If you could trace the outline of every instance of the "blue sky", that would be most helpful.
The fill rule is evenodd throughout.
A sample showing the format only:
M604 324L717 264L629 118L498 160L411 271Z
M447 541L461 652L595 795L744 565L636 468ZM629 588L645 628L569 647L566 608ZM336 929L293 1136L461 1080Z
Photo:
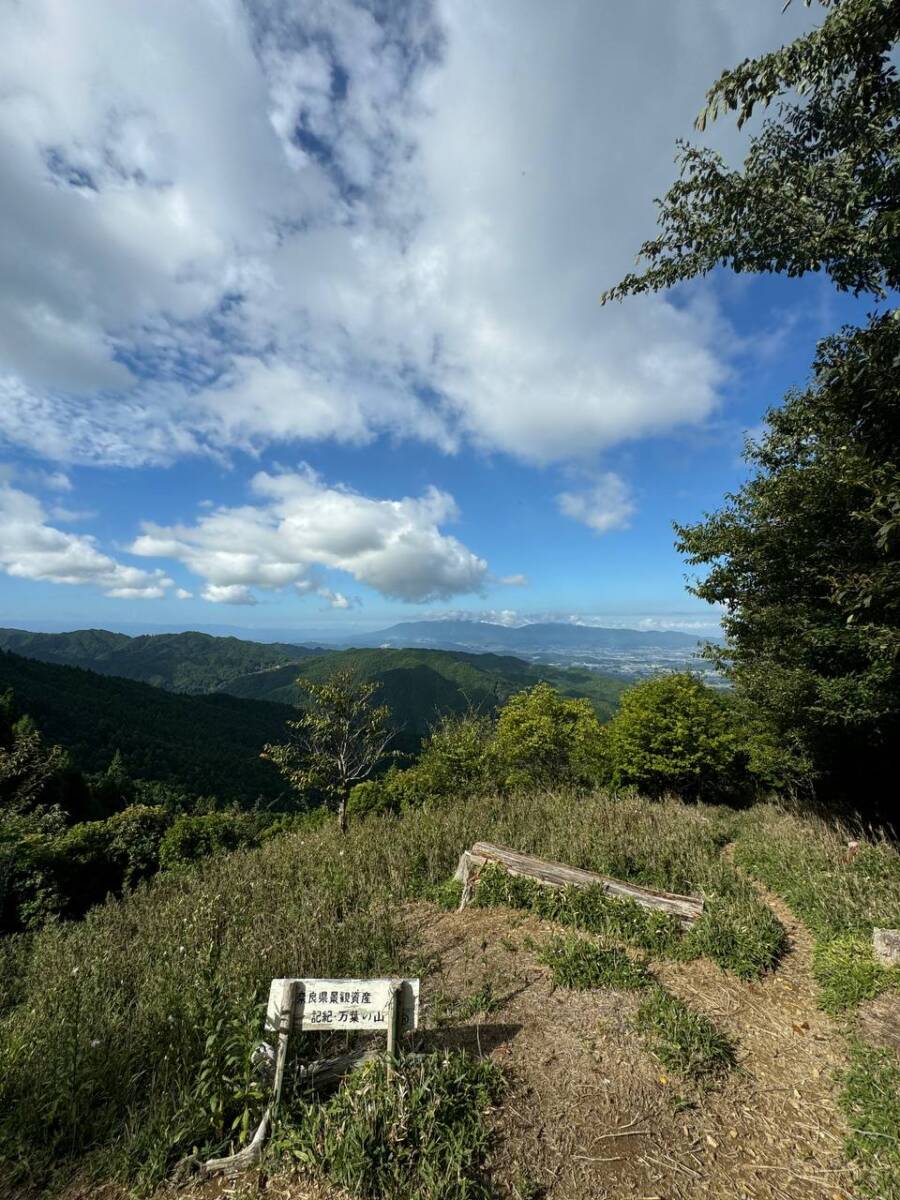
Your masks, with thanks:
M817 14L777 1L739 7L726 0L598 5L589 0L359 4L346 0L169 2L36 0L0 14L9 80L0 103L0 141L7 170L0 198L0 623L28 626L189 627L332 633L459 611L501 620L578 617L619 624L709 630L716 616L686 593L670 522L695 520L742 480L741 440L788 387L806 381L816 340L862 310L821 281L716 277L677 292L602 309L598 295L630 267L640 242L654 230L653 200L671 181L675 138L688 135L706 87L723 67L790 38ZM723 125L712 143L737 161L742 138Z

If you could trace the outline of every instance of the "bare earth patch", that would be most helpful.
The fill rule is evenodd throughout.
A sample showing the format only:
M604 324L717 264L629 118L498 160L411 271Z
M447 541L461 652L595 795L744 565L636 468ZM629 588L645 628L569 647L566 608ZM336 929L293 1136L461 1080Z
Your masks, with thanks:
M790 934L790 949L775 973L760 983L742 983L708 962L651 964L666 988L709 1017L738 1044L738 1070L701 1090L662 1069L630 1026L640 993L554 991L547 970L536 961L535 950L556 928L532 917L501 909L471 909L457 916L420 904L409 910L416 937L436 962L423 987L426 1044L460 1046L492 1055L508 1072L512 1085L498 1118L498 1143L492 1168L503 1191L516 1199L679 1200L696 1197L736 1200L852 1197L851 1175L840 1154L846 1128L834 1102L833 1072L844 1063L843 1042L833 1021L817 1009L810 971L811 938L781 902L764 893ZM487 995L493 1011L471 1015L463 1025L452 1023L453 1004ZM434 1017L448 1014L447 1026L433 1029Z

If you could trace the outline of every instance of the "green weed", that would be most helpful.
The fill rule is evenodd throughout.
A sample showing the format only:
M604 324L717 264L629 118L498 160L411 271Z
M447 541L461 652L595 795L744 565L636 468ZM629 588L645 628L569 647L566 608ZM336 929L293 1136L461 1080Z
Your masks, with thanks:
M651 990L641 1004L635 1020L636 1027L645 1037L652 1051L665 1067L686 1077L693 1078L709 1077L733 1067L735 1060L735 1048L729 1039L717 1030L708 1018L695 1012L679 999L656 987Z
M586 938L571 937L554 939L545 946L539 956L540 961L549 967L554 984L561 987L580 990L607 988L627 990L639 989L647 986L653 981L644 964L631 959L626 952L618 948L604 948Z
M647 909L630 900L611 898L599 887L552 889L524 877L510 875L500 867L492 864L482 870L474 901L480 905L507 905L529 911L540 918L564 924L642 949L656 957L683 960L705 956L742 978L756 978L774 967L786 946L786 932L769 907L760 901L750 885L737 878L727 865L720 871L706 870L720 890L708 898L703 915L685 936L679 923L667 914Z
M402 1059L391 1070L385 1060L376 1060L349 1078L332 1099L293 1110L280 1139L281 1148L307 1171L323 1177L365 1200L479 1200L492 1194L484 1165L491 1135L487 1112L501 1098L503 1075L491 1061L454 1053Z
M707 897L703 915L690 929L682 944L682 956L686 958L708 957L724 969L743 979L756 979L774 967L787 948L787 936L784 927L769 907L759 900L752 887L738 880L732 882L725 893Z
M820 1003L822 1008L834 1014L853 1008L862 1001L875 998L890 987L900 991L900 967L888 967L878 962L874 955L871 939L859 934L850 934L815 943L813 955L813 974L820 988Z
M644 909L632 901L609 898L600 887L552 889L524 877L510 875L501 867L489 864L481 873L475 895L475 903L482 906L504 905L524 909L541 918L620 940L660 955L675 953L681 939L680 927L677 922L665 914Z
M857 1044L852 1047L850 1068L844 1073L841 1105L852 1129L846 1145L847 1155L856 1161L860 1170L860 1188L874 1200L900 1200L900 1062L889 1052Z
M741 817L735 849L735 862L785 899L815 937L814 971L821 988L821 1006L835 1013L900 984L900 973L880 967L871 953L872 927L900 928L900 855L885 838L865 838L846 827L809 817L801 818L769 806L758 806ZM860 844L853 854L847 849L851 837Z

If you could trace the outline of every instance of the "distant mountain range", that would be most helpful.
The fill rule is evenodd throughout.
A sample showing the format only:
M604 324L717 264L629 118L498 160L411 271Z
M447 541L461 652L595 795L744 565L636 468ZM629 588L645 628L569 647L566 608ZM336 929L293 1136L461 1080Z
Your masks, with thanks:
M160 739L171 738L175 757L183 739L193 744L194 733L178 728L180 721L201 731L217 754L233 734L242 702L248 702L248 736L235 739L234 751L220 755L236 771L235 757L279 737L288 711L282 707L303 701L297 679L323 680L337 668L346 667L365 680L377 683L381 700L389 705L399 730L398 746L413 751L439 716L474 708L488 713L503 704L510 695L545 680L567 696L589 698L602 720L611 716L625 683L594 669L565 669L508 655L415 647L327 649L247 641L192 632L132 637L99 629L56 634L4 629L0 631L1 688L11 685L18 700L52 736L92 770L119 748L146 778L159 754ZM221 708L165 702L156 689L192 694L181 700L223 701ZM277 720L260 711L260 701L280 709ZM210 761L202 754L195 773L199 782ZM258 762L253 785L268 768ZM209 771L211 783L223 776L219 768ZM93 726L99 731L92 746L89 734ZM155 687L137 690L134 682ZM147 736L138 733L144 720Z
M327 645L301 645L288 642L260 642L197 632L166 633L135 636L95 629L58 633L39 633L16 629L0 629L0 649L59 665L81 666L101 674L133 679L172 691L201 695L225 690L237 695L294 702L298 664L349 649L444 651L468 661L468 669L476 670L471 657L486 654L505 659L504 666L482 664L479 686L469 677L464 687L481 697L483 677L500 675L511 684L527 687L537 676L521 674L525 664L512 665L512 657L541 666L541 677L548 677L548 670L576 669L602 677L629 680L661 670L711 670L698 656L704 638L678 631L645 631L548 622L511 626L468 620L407 621L372 633L353 635ZM400 686L392 690L398 707L407 712L418 704L418 688L407 694ZM591 694L582 677L576 684L559 676L557 686L571 694ZM401 665L380 660L377 669L366 659L364 673L409 669L408 657ZM408 728L422 729L422 720L431 721L432 704L418 705L419 718L408 721ZM418 680L425 692L440 693L442 684ZM416 665L437 671L436 660L420 660ZM503 682L497 694L508 695L511 688Z
M517 656L534 662L562 667L582 667L628 679L643 677L662 671L690 669L707 675L715 683L711 666L699 656L704 642L717 640L679 631L646 631L565 623L544 622L513 626L466 620L430 620L400 623L385 629L341 639L341 646L407 647L440 649L457 652L492 653Z
M610 650L643 650L653 647L672 649L695 650L702 640L693 634L676 631L640 631L622 628L597 627L567 623L534 623L517 626L508 626L484 622L460 620L429 620L399 623L386 629L342 639L340 644L358 646L422 646L453 650L477 648L494 652L519 653L541 653Z

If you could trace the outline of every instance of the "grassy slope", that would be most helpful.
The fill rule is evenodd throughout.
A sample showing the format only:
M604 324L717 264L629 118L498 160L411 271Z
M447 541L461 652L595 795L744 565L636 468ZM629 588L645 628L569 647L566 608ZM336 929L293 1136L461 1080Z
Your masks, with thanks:
M312 975L427 974L428 967L404 925L398 900L430 891L447 878L462 847L481 837L670 890L740 895L740 881L721 857L722 846L737 834L739 855L747 866L752 845L776 833L781 816L763 807L739 816L726 809L619 798L543 796L462 800L451 806L358 823L343 840L331 826L275 839L260 849L212 860L192 874L160 879L124 901L105 904L80 924L48 928L33 940L10 944L5 965L6 1016L0 1016L0 1172L44 1186L50 1172L86 1169L153 1184L194 1144L210 1154L228 1144L231 1124L259 1113L258 1089L243 1067L259 1029L259 1007L272 977L289 973ZM868 1050L849 1076L845 1102L858 1137L869 1197L898 1198L897 1149L900 1067ZM641 1017L648 1037L672 1045L708 1052L709 1033L654 993ZM900 890L900 858L889 846L870 849L880 865L859 875L876 877L858 927L889 913ZM781 831L796 874L807 872L816 824L796 821L794 838ZM715 926L725 949L754 932L753 914L743 907ZM847 874L835 863L817 876L817 889L844 893Z
M103 630L84 630L55 634L0 628L0 648L45 662L83 667L101 674L136 680L174 691L201 694L218 690L230 680L256 671L298 661L322 651L288 644L251 642L232 637L216 637L197 632L151 635L134 637Z
M494 797L360 823L342 840L332 828L277 838L259 850L222 857L177 880L161 877L129 899L99 907L82 923L46 929L7 966L7 998L14 1004L0 1029L0 1162L38 1174L61 1161L155 1181L194 1143L210 1151L227 1141L229 1123L255 1108L252 1083L243 1076L246 1055L259 1031L259 1008L272 977L288 973L334 975L425 973L415 945L406 940L398 901L447 879L461 848L481 836L518 844L521 848L678 890L714 886L722 879L720 849L729 832L718 810L631 801L546 795L502 800Z
M299 667L276 668L232 681L225 689L232 694L296 703L302 695L294 684L298 677L319 682L336 668L348 668L381 685L381 697L390 707L403 731L414 738L421 737L441 712L464 712L471 706L490 712L513 694L546 679L564 695L589 698L602 720L611 717L625 684L619 680L584 669L563 669L540 666L509 656L415 649L359 649L335 652L305 660Z
M77 766L86 771L104 770L117 749L121 751L133 777L167 781L189 792L248 803L260 795L271 800L284 790L276 769L258 757L264 743L281 738L290 711L279 705L242 700L227 695L201 696L178 695L131 680L106 677L87 670L54 665L0 652L0 693L12 688L17 708L31 715L49 742L57 742L69 750Z

